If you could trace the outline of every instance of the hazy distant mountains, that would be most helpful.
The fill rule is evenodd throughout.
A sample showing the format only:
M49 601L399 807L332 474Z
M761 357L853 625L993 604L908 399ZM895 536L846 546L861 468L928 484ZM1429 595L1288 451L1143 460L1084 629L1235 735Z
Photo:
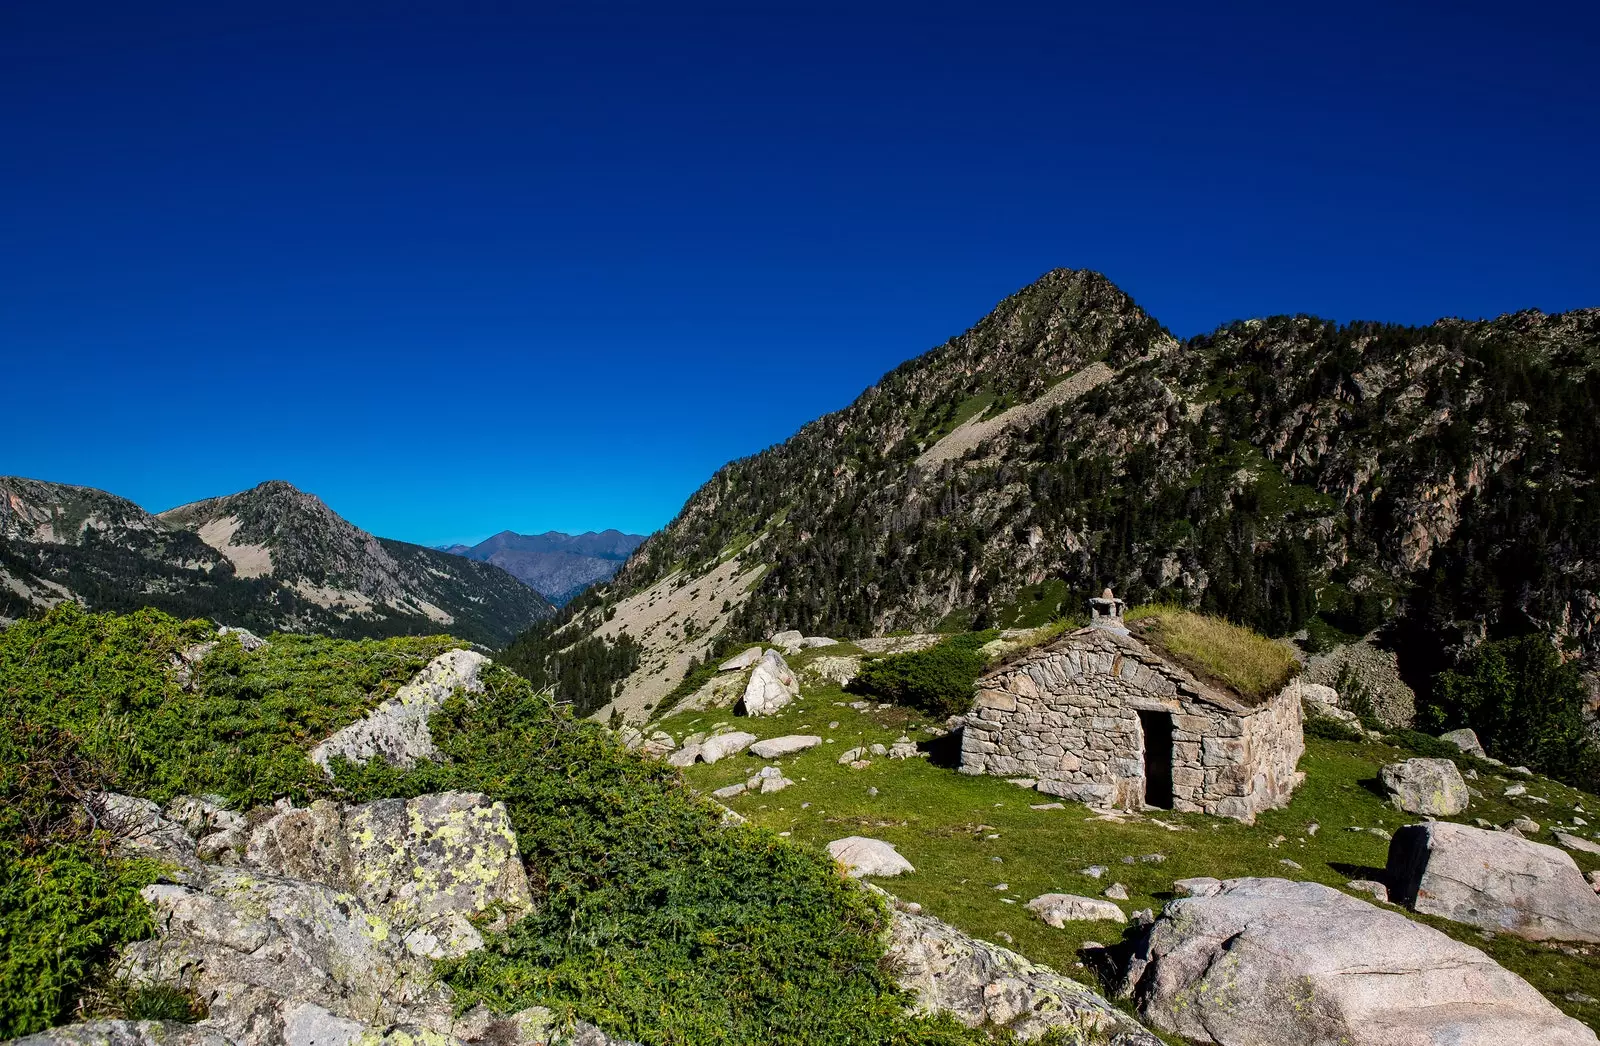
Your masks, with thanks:
M95 489L0 476L0 621L70 598L96 609L127 610L150 605L184 617L203 617L259 631L312 631L346 637L446 633L496 648L554 609L536 590L490 564L465 560L422 546L375 537L341 518L315 496L275 480L241 493L201 501L152 515L129 500Z
M527 584L559 606L591 586L610 578L645 537L610 530L573 535L553 531L535 535L520 535L510 531L501 532L473 546L461 545L439 546L440 550L500 567Z

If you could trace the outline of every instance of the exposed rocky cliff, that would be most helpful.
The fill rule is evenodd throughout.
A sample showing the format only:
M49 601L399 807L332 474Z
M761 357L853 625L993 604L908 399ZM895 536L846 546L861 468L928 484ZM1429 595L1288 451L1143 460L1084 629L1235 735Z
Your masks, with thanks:
M411 544L374 537L333 513L320 499L275 480L242 493L206 500L152 516L130 501L94 489L0 477L0 616L16 617L37 606L73 597L99 609L126 609L150 604L184 616L208 616L259 630L316 630L344 636L418 634L446 631L487 645L498 645L552 610L546 599L499 568Z

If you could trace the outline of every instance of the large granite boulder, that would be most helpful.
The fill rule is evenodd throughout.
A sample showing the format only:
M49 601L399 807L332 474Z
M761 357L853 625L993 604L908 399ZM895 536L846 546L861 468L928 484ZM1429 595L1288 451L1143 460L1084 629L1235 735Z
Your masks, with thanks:
M1478 950L1408 918L1317 883L1247 877L1225 881L1218 893L1171 901L1137 946L1123 982L1143 1017L1157 1029L1201 1043L1248 1046L1507 1046L1511 1043L1537 1043L1541 1046L1594 1046L1595 1033L1555 1008L1540 992Z
M699 759L707 763L714 763L725 757L740 753L757 741L757 737L751 733L743 731L731 731L726 733L718 734L701 741L698 746Z
M1102 1043L1112 1046L1159 1046L1159 1041L1137 1022L1084 985L1009 950L969 936L939 920L896 907L892 913L886 955L902 988L914 994L914 1009L923 1013L947 1012L967 1027L1000 1026L1027 1042L1053 1031L1064 1034L1064 1041Z
M1462 728L1439 735L1439 740L1452 744L1465 754L1481 758L1487 757L1487 753L1474 731L1468 728Z
M1527 938L1600 942L1600 902L1568 853L1508 832L1490 831L1449 822L1433 822L1402 827L1391 839L1386 872L1391 899L1417 911Z
M761 660L764 652L760 646L752 646L723 662L718 666L718 670L722 672L742 670L753 666Z
M796 678L783 658L776 650L768 650L756 665L747 684L741 703L745 714L752 716L770 715L782 709L799 696L800 691Z
M1105 920L1126 923L1126 916L1120 907L1110 900L1058 893L1049 893L1034 898L1027 902L1026 907L1046 924L1059 929L1064 927L1067 922Z
M440 756L429 730L428 719L457 689L479 694L483 688L478 676L490 659L472 650L450 650L433 659L408 683L358 721L338 731L313 749L310 757L330 775L333 758L342 757L361 765L374 758L406 769L422 761L437 761Z
M409 950L429 958L459 957L484 946L472 919L495 912L491 928L500 928L532 907L530 889L504 805L475 792L449 792L347 807L320 800L307 809L284 810L253 830L245 859L252 867L349 891L392 924Z
M1447 759L1412 758L1382 766L1378 781L1393 805L1401 811L1419 815L1438 817L1456 816L1466 810L1469 802L1469 794L1466 783L1455 764Z

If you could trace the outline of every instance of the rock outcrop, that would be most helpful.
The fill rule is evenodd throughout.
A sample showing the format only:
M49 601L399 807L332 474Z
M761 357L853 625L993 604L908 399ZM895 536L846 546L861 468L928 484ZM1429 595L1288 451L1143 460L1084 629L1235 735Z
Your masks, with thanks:
M1026 907L1045 923L1056 928L1062 928L1068 921L1079 921L1109 920L1121 923L1126 922L1126 916L1119 906L1109 900L1058 893L1051 893L1038 896L1028 901Z
M785 707L799 696L800 690L796 678L783 658L776 650L768 650L756 665L741 700L741 704L745 714L752 716L770 715Z
M822 744L822 737L815 735L786 735L781 737L763 740L750 745L750 753L760 758L771 759L794 754Z
M457 649L445 652L432 660L417 676L361 719L339 731L313 749L310 757L331 775L331 761L338 756L362 765L375 757L397 767L408 768L423 760L436 760L439 755L428 727L428 719L458 688L470 693L483 692L479 674L490 659L474 651Z
M896 907L892 914L886 958L896 967L899 985L914 994L916 1010L927 1013L945 1011L970 1028L997 1024L1027 1042L1053 1031L1066 1033L1065 1042L1105 1043L1109 1046L1159 1046L1159 1041L1143 1027L1086 986L1004 948L971 937L938 920Z
M1510 832L1490 831L1449 822L1409 825L1396 832L1390 844L1386 872L1390 898L1419 912L1535 940L1549 939L1600 942L1600 901L1569 855L1558 848L1528 840Z
M1123 983L1142 1016L1156 1028L1196 1042L1246 1046L1503 1046L1510 1043L1537 1043L1541 1046L1593 1046L1595 1034L1554 1007L1540 992L1478 950L1404 917L1320 884L1248 877L1225 881L1217 893L1171 901L1137 946Z
M1454 816L1466 810L1469 803L1469 794L1466 783L1455 764L1448 759L1412 758L1382 766L1378 780L1393 805L1403 812L1434 817Z

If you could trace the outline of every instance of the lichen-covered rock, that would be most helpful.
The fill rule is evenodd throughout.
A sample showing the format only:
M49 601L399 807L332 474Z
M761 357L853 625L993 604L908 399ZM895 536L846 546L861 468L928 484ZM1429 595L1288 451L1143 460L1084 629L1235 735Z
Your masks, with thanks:
M361 765L374 758L406 769L419 762L440 758L428 726L429 717L459 688L469 693L483 692L479 674L490 659L474 651L457 649L445 652L428 663L410 682L358 721L338 731L311 751L311 758L329 774L333 758L342 757Z
M214 1027L163 1021L100 1020L61 1026L14 1040L6 1046L235 1046Z
M785 707L799 696L800 691L795 676L781 655L775 650L768 650L754 668L740 703L748 716L770 715Z
M1380 784L1396 809L1409 813L1437 817L1455 816L1468 808L1469 798L1466 782L1453 762L1447 759L1412 758L1382 766L1379 773Z
M826 847L827 852L854 878L866 876L889 877L916 870L890 843L866 837L852 836L829 842Z
M770 640L774 645L787 648L792 647L798 649L804 638L803 633L797 630L787 630L775 633Z
M158 805L149 800L113 793L99 793L87 802L88 813L111 832L120 851L130 856L154 858L168 866L170 878L187 882L204 872L196 853L195 841L179 823L166 818Z
M803 670L810 673L817 678L844 687L851 683L859 673L861 665L861 658L857 656L842 656L827 655L817 657L804 666Z
M1039 895L1027 902L1026 907L1045 923L1056 928L1063 928L1068 921L1079 921L1110 920L1121 923L1126 921L1126 916L1119 906L1108 900L1058 893Z
M1110 1046L1159 1046L1159 1041L1138 1023L1084 985L999 946L977 940L936 919L896 908L892 913L885 958L893 965L900 986L915 995L914 1009L923 1013L947 1012L967 1027L999 1025L1027 1042L1053 1031L1066 1032L1066 1041L1104 1043Z
M1506 832L1485 830L1451 822L1433 822L1402 827L1391 839L1385 876L1393 900L1421 912L1534 940L1552 939L1600 942L1600 902L1570 856L1560 849Z
M1158 1029L1198 1042L1242 1046L1502 1046L1512 1043L1537 1043L1541 1046L1594 1046L1594 1033L1556 1008L1541 993L1478 950L1408 918L1320 884L1276 879L1228 879L1216 895L1173 900L1138 944L1124 982L1144 1018Z
M159 931L155 938L126 946L121 972L136 980L187 984L208 1004L209 1022L237 1043L269 1041L282 1028L287 1009L312 1000L337 1017L369 1023L419 1023L443 1032L449 1028L451 1011L449 991L437 983L429 961L406 950L390 921L352 895L319 883L266 875L243 869L213 869L202 886L152 885L141 893L155 910Z
M458 957L483 946L482 937L469 919L494 911L496 929L531 908L531 895L505 806L478 793L448 792L407 799L390 799L348 808L320 800L310 808L284 810L254 829L245 859L254 867L352 892L391 924L409 949L428 958Z

